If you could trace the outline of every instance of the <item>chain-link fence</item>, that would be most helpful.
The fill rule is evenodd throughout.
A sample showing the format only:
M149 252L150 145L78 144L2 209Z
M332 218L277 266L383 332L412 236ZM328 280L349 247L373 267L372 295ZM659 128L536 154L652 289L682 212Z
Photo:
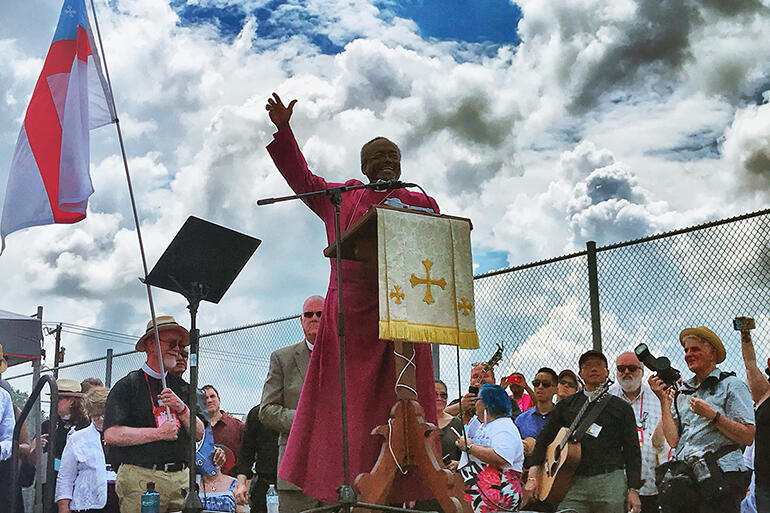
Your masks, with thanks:
M754 316L757 321L756 340L760 358L767 357L770 328L770 210L758 212L633 241L588 250L574 254L481 275L475 278L476 319L481 348L459 353L460 387L467 387L471 364L489 360L499 343L503 348L503 358L497 369L498 378L518 370L530 380L540 366L576 370L579 353L599 345L610 359L644 341L655 355L665 355L688 377L677 333L685 327L707 325L721 337L727 349L727 359L721 367L743 376L739 340L730 323L736 315ZM201 335L200 384L210 383L219 389L224 408L244 414L259 401L272 350L303 339L297 315L277 320ZM454 397L458 388L458 355L454 347L440 347L439 372ZM77 379L106 376L106 358L80 365L70 365L61 369L60 376ZM127 353L112 356L112 382L141 365L143 354ZM602 315L592 317L592 300ZM595 275L595 288L588 284Z
M224 408L233 413L244 414L260 401L262 386L268 370L270 354L282 346L302 340L303 335L297 315L222 331L202 334L200 340L199 385L212 384L220 391ZM109 349L104 357L58 366L58 377L81 381L86 378L96 377L109 386L133 370L140 368L145 359L145 354L134 351L114 353ZM27 392L32 389L33 371L7 378L15 389ZM53 369L46 369L42 372L53 372Z

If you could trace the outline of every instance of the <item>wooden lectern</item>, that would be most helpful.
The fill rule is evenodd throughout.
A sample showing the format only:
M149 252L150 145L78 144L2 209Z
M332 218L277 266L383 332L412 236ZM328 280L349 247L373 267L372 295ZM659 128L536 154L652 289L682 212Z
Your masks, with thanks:
M375 504L390 505L389 498L402 480L418 478L429 487L445 513L473 513L470 504L464 500L464 484L460 475L445 468L438 452L440 431L437 427L425 421L423 408L417 401L415 367L407 364L404 358L396 357L395 367L396 378L401 386L397 386L397 400L390 413L389 422L374 429L371 434L382 436L382 444L379 456L371 472L359 474L355 480L355 487L360 501ZM405 210L386 206L373 206L343 234L341 240L342 258L370 263L376 267L378 255L377 218L378 212L384 209ZM394 341L394 351L408 358L414 355L413 342ZM438 214L410 211L410 215L419 215L451 219L453 217ZM325 256L332 258L337 257L333 242L324 252Z

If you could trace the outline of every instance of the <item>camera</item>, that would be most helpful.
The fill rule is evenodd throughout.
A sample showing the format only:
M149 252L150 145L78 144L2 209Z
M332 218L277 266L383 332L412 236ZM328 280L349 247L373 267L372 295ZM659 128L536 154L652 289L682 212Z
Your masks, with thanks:
M739 331L746 331L755 329L755 322L753 318L745 317L736 317L733 321L733 326L734 330Z
M508 384L519 384L523 381L522 380L521 376L514 374L512 374L506 378Z
M634 351L638 359L648 368L652 371L669 387L676 387L681 377L680 371L672 367L669 359L663 356L656 358L650 352L646 344L642 343L637 345Z

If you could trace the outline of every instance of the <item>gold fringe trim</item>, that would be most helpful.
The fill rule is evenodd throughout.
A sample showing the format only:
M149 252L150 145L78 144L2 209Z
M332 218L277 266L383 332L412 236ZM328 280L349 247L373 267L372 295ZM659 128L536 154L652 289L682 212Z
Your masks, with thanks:
M478 336L476 330L461 330L455 327L451 327L426 324L413 323L403 320L379 320L379 338L389 340L399 340L423 343L432 343L458 346L463 349L477 349L479 345Z

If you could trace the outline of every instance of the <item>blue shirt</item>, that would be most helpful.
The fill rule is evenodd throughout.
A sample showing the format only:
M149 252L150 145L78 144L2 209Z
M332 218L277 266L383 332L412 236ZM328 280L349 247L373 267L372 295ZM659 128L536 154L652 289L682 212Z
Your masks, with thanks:
M685 461L693 457L700 457L710 451L715 451L724 446L737 444L723 434L705 418L691 411L689 407L690 397L698 397L708 402L711 407L725 417L746 424L754 425L754 413L751 395L746 383L734 376L729 376L713 387L700 387L694 394L688 395L681 393L677 395L676 405L681 416L682 429L675 453L676 459ZM741 450L737 449L717 460L724 472L746 470ZM718 379L722 371L717 368L708 375ZM696 387L695 376L686 382L691 387ZM677 413L673 403L671 409L676 422Z
M15 416L11 396L4 389L0 388L0 461L10 460L12 448L12 437L15 425Z
M522 439L527 438L536 438L544 426L550 413L542 414L538 412L536 407L532 407L518 416L514 422L520 433Z

